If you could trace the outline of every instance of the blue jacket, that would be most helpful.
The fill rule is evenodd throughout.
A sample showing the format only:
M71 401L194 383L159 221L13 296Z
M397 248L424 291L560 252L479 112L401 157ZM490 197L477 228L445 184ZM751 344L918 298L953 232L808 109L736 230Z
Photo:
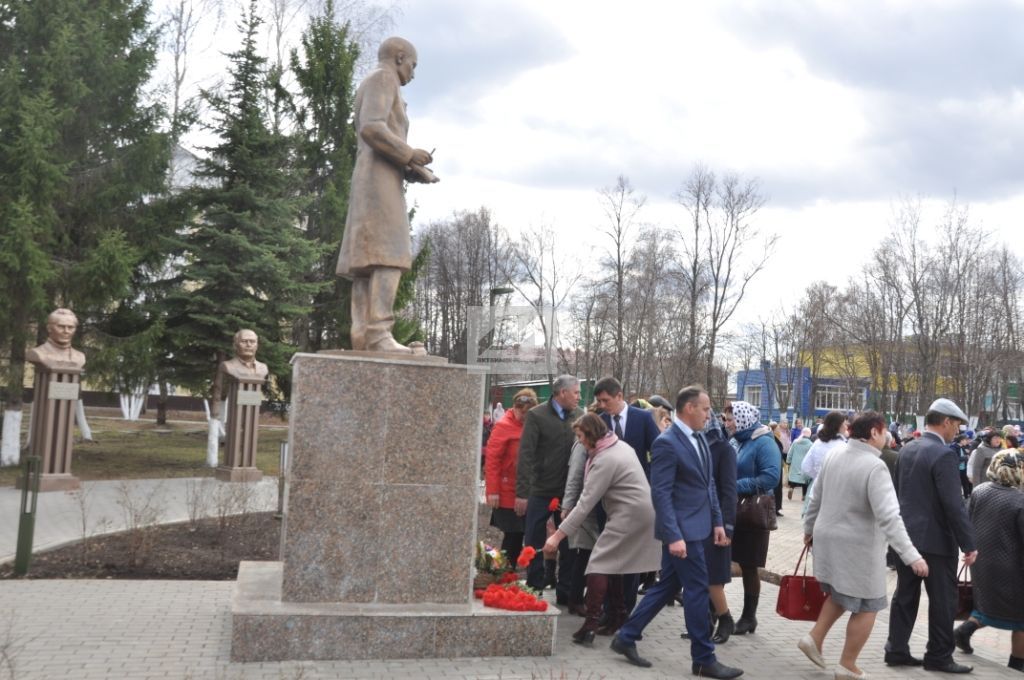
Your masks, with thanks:
M749 495L763 493L771 493L779 483L781 474L781 459L778 448L770 430L754 438L753 433L764 426L759 423L752 427L736 433L733 438L740 444L737 460L737 479L736 490L739 495Z
M636 454L643 468L645 476L650 480L650 463L648 455L655 440L661 434L650 411L632 406L627 406L627 415L625 431L622 440L631 446ZM614 430L611 415L607 413L601 413L601 417L610 430Z
M711 535L713 527L723 525L722 514L720 509L710 459L706 465L702 465L700 456L681 429L674 423L655 440L651 452L651 494L656 516L655 523L655 537L667 544L683 539L687 541L702 541Z

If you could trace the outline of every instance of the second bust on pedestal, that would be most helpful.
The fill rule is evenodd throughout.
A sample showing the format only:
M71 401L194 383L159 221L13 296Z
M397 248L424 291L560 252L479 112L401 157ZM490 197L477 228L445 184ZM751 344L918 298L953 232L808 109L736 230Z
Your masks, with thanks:
M235 334L233 341L235 356L221 364L221 371L237 379L253 380L266 378L268 374L268 369L267 365L254 359L258 348L258 337L254 331L247 329L242 329Z
M352 280L352 349L399 353L424 353L422 348L409 348L397 342L392 335L394 320L394 302L402 273L409 270L412 262L410 227L403 188L405 181L429 183L439 181L427 167L433 160L430 152L406 144L409 122L400 89L414 78L417 56L414 46L402 38L392 37L383 42L378 52L379 64L361 83L356 93L354 120L358 141L356 161L352 179L348 212L336 273Z

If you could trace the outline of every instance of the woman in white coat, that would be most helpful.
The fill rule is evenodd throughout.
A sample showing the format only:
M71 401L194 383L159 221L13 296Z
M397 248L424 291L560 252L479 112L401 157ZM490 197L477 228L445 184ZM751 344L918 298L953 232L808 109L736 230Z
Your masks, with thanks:
M817 666L826 667L822 652L825 638L834 623L847 611L851 613L839 665L834 668L834 678L865 678L856 661L871 632L877 612L887 607L885 551L888 543L917 576L926 576L928 567L910 540L900 515L899 505L890 474L879 456L887 438L885 418L876 412L865 412L853 421L848 442L830 452L822 462L804 519L805 545L813 545L815 576L829 595L812 630L798 642L798 646Z

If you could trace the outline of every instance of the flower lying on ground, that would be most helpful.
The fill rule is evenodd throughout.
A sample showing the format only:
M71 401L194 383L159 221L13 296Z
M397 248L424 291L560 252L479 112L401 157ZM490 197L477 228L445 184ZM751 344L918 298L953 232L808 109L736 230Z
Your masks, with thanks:
M475 598L482 599L485 606L512 611L533 611L542 612L546 611L548 606L547 602L515 585L509 584L493 584L484 589L474 591Z

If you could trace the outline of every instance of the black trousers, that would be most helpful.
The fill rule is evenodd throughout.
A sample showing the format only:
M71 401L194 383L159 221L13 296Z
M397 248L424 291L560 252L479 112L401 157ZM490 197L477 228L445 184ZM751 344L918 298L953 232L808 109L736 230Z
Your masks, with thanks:
M546 521L551 517L557 529L561 522L560 513L548 510L551 497L529 496L525 521L524 544L535 547L537 554L527 569L527 585L536 590L543 590L545 585L544 557L541 551L547 538ZM563 539L559 546L557 582L556 589L556 602L566 604L569 600L573 555L568 546L568 539Z
M889 634L885 649L890 653L910 655L909 640L918 613L922 581L929 598L928 623L928 640L924 657L925 663L941 664L951 659L954 649L953 629L957 598L956 588L957 576L957 557L921 553L929 568L929 575L925 578L917 577L909 567L898 560L896 567L897 583L890 609Z
M973 485L968 476L966 470L959 470L963 497L966 499L971 495L973 489Z

